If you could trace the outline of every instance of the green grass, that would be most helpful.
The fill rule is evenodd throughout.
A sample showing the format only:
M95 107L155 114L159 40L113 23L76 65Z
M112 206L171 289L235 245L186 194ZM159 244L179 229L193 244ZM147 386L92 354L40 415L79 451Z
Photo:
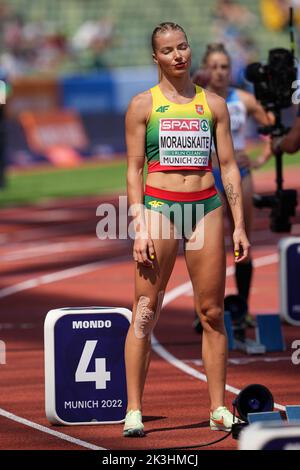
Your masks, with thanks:
M7 184L5 188L0 191L0 207L4 207L16 205L24 205L56 198L64 198L80 196L99 195L106 195L120 193L124 193L126 188L126 164L125 160L121 160L105 164L88 164L77 168L69 169L56 169L50 168L39 170L20 172L8 172L7 177ZM293 155L284 155L284 167L297 164L300 170L300 153ZM267 164L258 171L264 171L275 167L274 158L271 158ZM250 152L253 159L258 155L259 150L255 149Z
M27 204L54 198L63 198L90 195L97 195L108 194L125 191L126 185L126 164L124 160L105 165L88 165L70 169L59 169L37 170L30 172L26 172L8 173L6 187L0 191L0 206L5 206Z
M283 170L284 172L284 167L289 166L298 166L300 169L300 152L297 153L292 155L285 154L283 158ZM269 161L263 166L257 171L265 171L271 169L275 169L275 158L271 157ZM259 154L259 149L254 149L249 153L252 159L255 159Z

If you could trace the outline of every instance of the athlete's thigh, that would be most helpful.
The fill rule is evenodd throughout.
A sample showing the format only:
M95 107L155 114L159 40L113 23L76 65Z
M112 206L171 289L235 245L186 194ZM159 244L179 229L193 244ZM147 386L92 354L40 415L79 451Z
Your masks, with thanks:
M155 299L158 293L165 290L167 284L174 266L178 250L179 239L176 236L176 232L173 224L168 221L165 216L158 212L146 209L145 214L147 220L149 233L150 233L154 246L155 254L155 258L153 261L153 268L146 267L139 263L136 264L135 273L135 292L136 298L147 295L151 300ZM165 230L163 235L161 229L163 222Z
M197 225L196 230L202 230L204 236L202 248L196 249L190 249L190 240L186 244L185 257L188 270L193 287L196 299L202 304L206 304L223 305L225 285L225 257L224 234L223 211L223 207L221 206L207 214Z

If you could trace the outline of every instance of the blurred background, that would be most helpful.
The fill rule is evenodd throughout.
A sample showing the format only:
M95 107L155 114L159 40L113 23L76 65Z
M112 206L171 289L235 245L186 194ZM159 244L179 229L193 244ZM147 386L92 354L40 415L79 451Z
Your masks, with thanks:
M249 89L250 85L244 81L244 68L250 62L267 60L268 50L273 47L289 47L288 22L288 9L291 4L295 7L296 38L299 42L300 0L209 0L177 0L142 2L135 0L11 0L0 2L0 79L6 82L6 105L0 105L1 160L0 205L24 202L32 202L42 197L79 195L114 191L125 188L125 165L124 114L129 101L133 95L156 84L157 72L151 59L150 37L155 25L163 21L177 21L186 31L193 50L193 70L197 70L207 42L223 41L233 57L232 84ZM257 137L254 128L249 126L249 140ZM107 165L112 165L113 172L103 172ZM255 157L255 146L251 145L251 152Z

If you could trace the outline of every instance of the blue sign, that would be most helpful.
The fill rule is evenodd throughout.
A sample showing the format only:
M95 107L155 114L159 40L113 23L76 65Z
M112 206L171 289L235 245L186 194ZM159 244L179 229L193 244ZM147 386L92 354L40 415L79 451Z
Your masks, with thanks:
M92 307L88 308L54 310L48 313L45 324L45 358L46 380L46 414L50 421L63 424L89 424L123 422L126 413L127 401L126 381L124 355L125 340L130 323L131 312L126 309Z
M288 436L290 437L282 437L270 439L267 443L264 444L260 450L300 450L300 436L294 437Z
M281 312L283 317L289 324L300 325L300 248L300 237L287 237L280 241L280 258L281 300Z
M62 106L65 108L71 108L83 113L90 112L106 112L115 108L115 86L109 71L104 71L106 72L82 75L73 75L68 77L64 77L60 79Z

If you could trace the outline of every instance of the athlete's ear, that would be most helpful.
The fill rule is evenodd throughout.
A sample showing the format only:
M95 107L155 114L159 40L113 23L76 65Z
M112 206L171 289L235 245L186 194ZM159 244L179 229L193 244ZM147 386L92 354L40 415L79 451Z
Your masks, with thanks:
M155 64L159 63L157 61L157 59L155 53L152 53L152 57Z

